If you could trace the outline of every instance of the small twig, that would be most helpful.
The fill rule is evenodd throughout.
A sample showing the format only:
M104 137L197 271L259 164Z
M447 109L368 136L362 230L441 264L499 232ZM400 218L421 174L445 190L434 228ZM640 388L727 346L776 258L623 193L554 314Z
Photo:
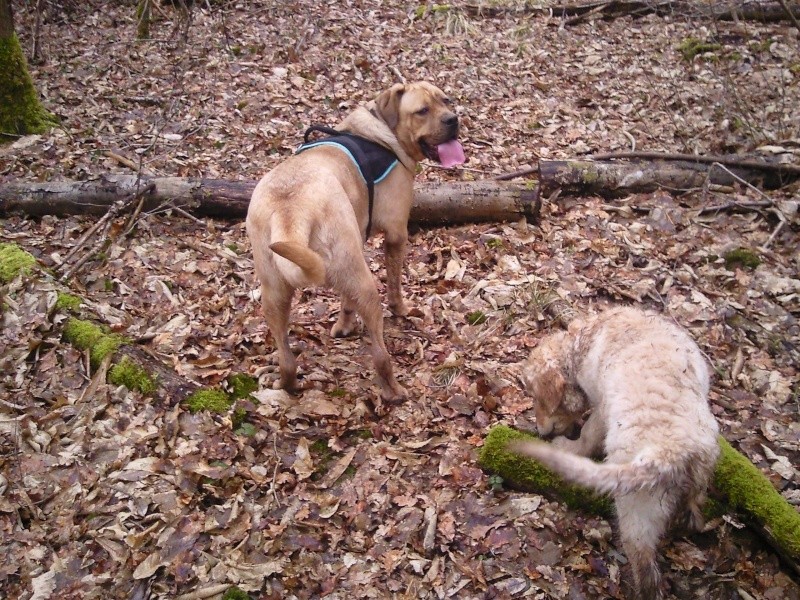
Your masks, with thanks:
M607 2L596 6L587 12L569 18L564 20L564 25L573 25L585 20L585 19L603 11L611 4L611 2Z
M124 230L119 239L124 239L131 233L135 226L144 204L144 195L139 200L139 201L135 209L129 219Z
M751 184L740 177L731 172L727 167L722 164L718 162L713 162L711 168L718 168L722 170L732 177L737 181L741 183L759 195L772 205L774 203L772 199L763 192Z
M624 128L621 133L629 140L631 144L631 148L630 152L635 152L636 150L636 141L632 134L626 130Z
M510 180L516 178L538 173L538 167L531 167L509 173L498 175L491 178L496 181L505 181Z
M731 201L723 204L706 207L700 209L699 214L703 214L730 210L736 208L745 211L749 211L760 212L760 209L772 207L773 203L765 201L741 202L735 201Z
M401 83L406 83L406 79L395 65L390 65L390 69Z
M766 251L777 236L786 224L786 220L781 220L776 227L768 239L760 248L762 251Z
M81 250L87 244L89 239L102 227L107 227L113 219L129 207L132 203L150 193L155 187L155 182L149 182L147 185L113 204L102 218L90 228L68 254L65 258L62 266L66 267L67 262ZM69 279L76 272L96 253L93 248L91 251L87 251L75 264L64 271L59 280L63 282ZM99 244L95 244L94 248L103 243L104 237L102 235Z
M11 408L17 410L25 410L29 407L14 403L13 403L9 401L2 398L0 398L0 404L1 404L9 408Z
M277 475L281 462L280 456L277 449L277 435L273 432L273 451L275 459L275 466L273 472L271 488L277 507L281 507L281 503L278 497L277 492L276 485Z
M198 589L188 593L177 596L175 600L204 600L216 596L220 596L226 591L231 588L231 584L213 584L207 587Z

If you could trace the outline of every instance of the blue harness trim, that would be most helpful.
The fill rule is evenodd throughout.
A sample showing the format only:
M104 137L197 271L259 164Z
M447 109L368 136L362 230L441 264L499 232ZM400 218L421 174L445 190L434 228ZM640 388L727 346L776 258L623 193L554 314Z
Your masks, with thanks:
M318 125L313 125L305 133L304 138L305 142L296 150L296 154L318 146L336 146L344 151L357 168L368 189L368 221L366 231L366 238L370 235L372 223L372 215L374 200L374 185L386 178L399 161L394 153L381 145L359 136ZM319 131L329 136L318 141L309 142L309 135L314 131Z

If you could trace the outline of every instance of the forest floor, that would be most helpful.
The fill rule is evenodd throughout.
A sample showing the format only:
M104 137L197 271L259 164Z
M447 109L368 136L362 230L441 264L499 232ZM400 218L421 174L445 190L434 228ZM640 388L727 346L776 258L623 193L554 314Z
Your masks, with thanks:
M0 598L207 598L235 584L255 598L623 598L626 561L613 536L613 523L542 497L491 485L476 463L476 453L493 423L532 428L531 402L519 385L517 364L555 325L545 311L546 299L558 295L580 312L633 303L666 312L691 331L714 369L711 403L725 437L756 463L792 505L800 506L800 306L798 186L765 192L750 188L631 195L620 200L562 197L545 200L538 223L496 223L412 231L405 284L412 315L386 318L386 341L409 400L378 419L369 408L377 390L364 340L330 338L339 303L328 289L305 290L295 302L291 334L305 380L315 387L296 400L271 390L276 370L273 343L260 314L249 246L242 221L192 220L169 208L141 215L126 236L123 216L111 230L110 245L68 282L107 322L189 379L213 386L240 372L258 377L260 390L234 414L199 412L94 381L84 354L60 340L64 317L52 309L56 294L27 279L4 286L0 340ZM510 12L491 17L471 14L457 1L447 10L413 2L247 2L195 3L189 28L167 1L157 8L150 41L135 41L134 3L95 1L44 4L40 62L30 65L37 87L63 127L0 147L0 182L91 178L111 172L254 180L291 153L311 123L332 124L400 78L433 81L458 105L468 164L450 172L424 163L418 181L480 179L534 165L537 159L636 149L695 153L778 152L800 163L800 40L791 25L724 22L680 15L564 24L560 17ZM799 576L733 514L702 533L665 542L662 563L670 598L800 600ZM0 220L0 239L18 244L54 269L96 219L10 216ZM17 31L25 48L31 49L34 1L17 2ZM380 239L371 239L364 251L383 291ZM433 546L424 546L425 530L436 516Z

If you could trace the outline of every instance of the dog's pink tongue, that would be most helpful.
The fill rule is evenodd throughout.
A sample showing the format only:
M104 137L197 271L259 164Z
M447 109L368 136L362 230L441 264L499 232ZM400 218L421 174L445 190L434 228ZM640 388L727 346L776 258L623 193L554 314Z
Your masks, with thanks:
M440 163L443 167L448 168L459 165L464 163L466 159L462 145L455 139L448 142L438 145L437 149Z

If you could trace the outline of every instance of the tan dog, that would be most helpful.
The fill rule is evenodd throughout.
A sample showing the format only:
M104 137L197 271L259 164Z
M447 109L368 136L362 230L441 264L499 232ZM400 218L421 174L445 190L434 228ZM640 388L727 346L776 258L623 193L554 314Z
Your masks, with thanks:
M565 432L590 408L591 412L576 441L558 436L552 443L524 442L514 444L510 449L535 458L570 481L614 496L622 545L632 569L636 598L651 600L662 597L656 547L671 521L688 507L689 525L699 529L703 521L700 509L718 457L718 425L708 406L709 377L706 363L696 344L685 331L663 317L631 308L619 308L570 323L569 332L559 332L542 340L524 365L522 379L535 402L535 415L540 436ZM605 453L605 462L597 463L586 457Z
M312 285L329 285L342 296L341 312L330 334L337 337L349 335L355 328L355 314L360 315L370 335L371 350L381 389L381 399L390 402L404 399L405 391L396 381L383 337L383 315L376 284L363 255L362 246L370 223L373 230L384 231L388 304L395 316L408 314L402 295L401 282L416 163L426 157L450 166L464 162L463 150L456 140L459 124L446 95L434 85L423 83L397 84L348 116L336 129L368 139L392 151L400 162L374 188L374 210L369 214L368 188L361 173L345 151L332 146L318 146L291 157L263 177L253 192L246 223L254 254L255 271L261 283L263 311L276 343L280 367L280 387L292 391L296 389L296 360L289 347L288 324L293 290ZM379 402L374 403L379 414L382 410Z

